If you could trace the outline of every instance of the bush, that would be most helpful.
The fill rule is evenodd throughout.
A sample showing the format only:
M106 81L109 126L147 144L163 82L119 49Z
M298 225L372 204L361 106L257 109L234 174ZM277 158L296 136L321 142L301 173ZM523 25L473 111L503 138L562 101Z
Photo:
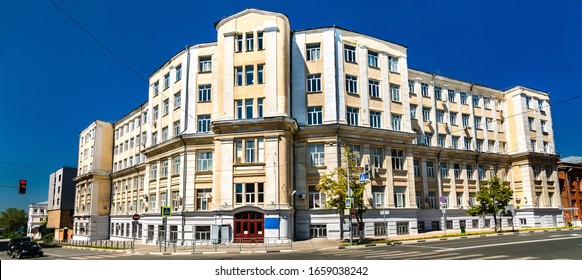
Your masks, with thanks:
M568 221L567 223L567 227L572 227L573 226L571 221Z
M43 241L52 241L54 238L54 233L49 233L42 236Z

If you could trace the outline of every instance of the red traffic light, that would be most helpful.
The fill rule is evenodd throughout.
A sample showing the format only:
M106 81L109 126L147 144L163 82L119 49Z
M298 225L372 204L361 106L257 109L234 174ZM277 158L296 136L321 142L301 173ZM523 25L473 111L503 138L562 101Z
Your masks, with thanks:
M26 192L26 180L22 180L22 178L19 182L19 194L25 194Z

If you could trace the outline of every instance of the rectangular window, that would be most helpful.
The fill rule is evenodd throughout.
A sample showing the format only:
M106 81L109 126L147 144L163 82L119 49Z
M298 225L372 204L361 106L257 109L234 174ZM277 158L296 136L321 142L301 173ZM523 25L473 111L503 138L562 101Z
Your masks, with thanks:
M448 163L444 162L441 162L440 165L440 172L441 178L449 178L448 169Z
M380 89L379 84L381 83L377 80L369 79L369 95L372 97L376 98L380 98Z
M467 93L463 92L460 93L461 104L468 105L468 98Z
M246 51L253 51L254 47L254 37L253 33L246 33Z
M157 106L153 107L153 117L154 121L158 119L159 115L159 108L160 107Z
M465 137L464 140L464 149L466 150L470 150L471 148L471 141L472 139L468 137Z
M490 118L486 118L485 126L486 130L491 131L493 130L492 121L492 119Z
M432 140L433 134L431 133L425 133L423 145L427 146L431 146L432 144Z
M251 204L255 203L255 184L253 183L245 183L245 203L247 204Z
M452 136L452 148L455 149L459 149L459 138L461 137L457 136Z
M397 57L389 56L389 70L390 72L394 72L398 73L398 59Z
M446 135L444 134L438 134L437 142L438 142L439 147L444 148L445 146L446 139Z
M455 179L461 179L461 173L460 164L456 163L454 163L454 173Z
M374 111L370 110L370 127L375 128L381 128L381 112L377 111Z
M548 132L546 122L547 121L541 120L540 125L541 123L541 128L542 132L546 133Z
M235 100L236 120L237 119L243 119L243 107L242 100Z
M475 129L482 129L481 126L482 118L480 117L474 117L475 127Z
M321 56L320 45L320 43L315 43L311 44L307 44L306 47L306 57L307 61L309 61L320 60Z
M168 128L167 126L165 127L163 127L162 130L162 141L165 141L169 139L168 136L169 138L168 131L169 133Z
M489 109L491 108L491 105L490 98L484 97L483 100L484 108Z
M390 84L390 88L391 100L396 102L400 102L401 101L400 94L400 86L395 84Z
M197 210L200 210L205 211L209 210L209 206L211 202L212 197L211 194L211 189L198 189L197 191L196 189L197 197Z
M311 144L309 145L308 146L308 165L311 166L325 166L325 159L324 144Z
M346 91L349 93L357 94L358 93L357 77L355 76L350 75L346 75Z
M488 151L491 152L495 152L494 148L495 146L495 141L493 140L489 140L488 143Z
M356 126L359 125L359 109L357 108L351 107L347 107L347 119L348 125L352 125Z
M543 141L543 150L545 153L549 153L549 143L545 141Z
M531 140L531 145L532 151L537 152L538 148L537 150L537 141L535 140Z
M248 163L253 163L257 162L256 157L256 152L255 139L246 139L245 142L245 162Z
M245 118L248 119L252 119L253 117L253 111L254 103L253 99L245 99L245 114L246 114Z
M449 102L453 103L457 102L455 100L455 95L456 95L454 90L449 89L448 92L448 98Z
M236 183L235 186L235 203L239 204L243 203L243 184L241 183Z
M476 143L477 145L477 151L483 151L483 142L484 144L483 140L479 139L478 138Z
M238 163L242 163L243 161L243 141L241 140L235 140L235 162Z
M257 32L257 40L258 50L264 50L264 42L263 37L264 39L263 32Z
M174 136L176 136L180 135L180 121L175 121L173 125L174 129Z
M434 88L435 94L435 98L438 100L443 100L442 97L442 88L440 87L436 87Z
M528 122L530 131L535 131L535 119L533 118L528 118Z
M417 105L412 105L411 103L410 108L410 113L411 119L417 119Z
M485 174L484 167L480 165L478 165L478 174L479 180L484 180L485 178Z
M199 115L198 118L198 132L202 133L211 131L210 130L210 125L211 121L210 119L210 115Z
M167 169L169 169L168 162L169 161L165 160L162 162L161 177L167 177L168 175L169 170Z
M473 166L471 164L467 164L466 166L467 178L468 180L472 180L474 179L473 170Z
M428 161L426 162L427 168L427 177L432 178L434 178L435 177L434 172L434 162L430 161Z
M346 62L357 63L356 58L356 46L344 45L344 58Z
M384 157L383 148L379 147L370 147L371 162L373 166L379 168L383 168Z
M257 99L258 107L258 117L261 118L264 116L264 98L259 98Z
M257 80L258 84L264 84L265 80L264 82L264 64L261 64L257 65Z
M356 163L356 166L360 166L361 162L361 148L359 145L355 145L349 144L351 145L348 145L350 150L352 154L352 156Z
M243 84L243 67L241 66L237 66L239 67L235 67L235 85L238 86L242 86Z
M437 122L440 123L445 123L444 118L444 114L445 114L443 110L437 110Z
M154 82L153 86L153 90L154 96L157 96L159 93L159 80L155 82Z
M325 194L318 191L315 186L309 186L308 188L309 202L309 208L312 209L319 209L323 208L325 199Z
M168 73L164 75L164 89L165 89L169 88L170 82L170 73Z
M308 125L318 125L322 124L322 106L316 106L312 107L308 107Z
M423 121L426 122L430 121L430 110L432 109L425 107L423 107Z
M392 129L395 130L399 131L403 128L401 126L402 120L402 116L397 114L391 114L392 125Z
M420 169L420 161L418 160L413 160L414 170L414 176L418 177L421 176ZM416 203L419 205L420 205L420 203Z
M543 112L544 111L543 104L544 103L543 100L538 100L538 109Z
M172 174L179 174L180 172L180 166L181 160L180 156L177 156L173 157Z
M158 172L157 163L152 163L151 168L151 177L152 179L156 179L158 174Z
M254 83L254 66L252 65L248 65L246 66L245 67L245 73L246 73L245 77L246 81L246 85L253 85Z
M321 74L314 74L312 75L307 75L307 92L321 92Z
M175 109L181 107L181 93L179 90L178 92L174 94L174 107Z
M203 73L204 72L211 72L212 63L211 61L211 57L209 56L205 57L200 57L199 64L199 72Z
M396 208L405 208L406 206L406 192L405 194L406 188L404 187L394 187L394 203Z
M205 152L200 152L198 153L197 164L197 171L212 171L212 164L213 164L212 160L213 160L211 151L203 151Z
M163 114L164 116L168 114L169 112L169 99L165 99L163 102Z
M238 52L242 52L243 50L243 36L242 34L238 34L236 35L235 44L235 51Z
M177 81L181 80L182 76L182 66L181 64L177 66L176 65L175 80Z
M414 80L410 80L408 81L409 93L411 94L415 94L415 82Z
M463 128L465 128L469 127L469 115L467 114L462 114L462 124Z
M372 196L373 200L372 204L374 207L375 208L381 208L385 206L384 199L384 193L385 187L383 186L372 186Z
M368 65L369 67L378 68L378 53L376 52L368 52Z
M472 96L473 106L475 107L479 107L479 99L480 99L478 95L473 94Z
M529 97L524 98L526 99L526 108L531 109L533 105L532 104L532 99L533 98Z
M404 168L404 157L403 150L396 149L392 149L392 168L396 170L403 170Z
M429 87L428 84L424 83L421 83L421 92L422 96L426 97L430 97L429 90L428 91Z

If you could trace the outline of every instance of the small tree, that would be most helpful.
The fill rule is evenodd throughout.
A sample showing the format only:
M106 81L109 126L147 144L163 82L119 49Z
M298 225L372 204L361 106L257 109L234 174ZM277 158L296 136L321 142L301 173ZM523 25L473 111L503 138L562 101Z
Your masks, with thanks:
M317 190L321 192L326 193L327 197L325 204L326 208L336 209L338 214L342 217L346 208L345 201L348 197L348 193L347 182L348 184L347 169L344 167L338 167L330 173L323 175L316 187ZM363 213L367 212L367 207L365 205L363 196L366 183L359 183L359 171L356 166L356 161L348 147L344 149L345 156L344 163L346 163L349 171L349 184L352 191L352 207L358 226L360 242L364 241L364 233Z
M24 210L20 210L15 208L7 208L6 210L0 213L0 227L4 228L4 235L9 236L18 236L19 231L23 228L26 228L27 222L27 218L28 220L27 214Z
M480 183L481 188L476 194L477 205L471 206L467 213L473 216L484 216L488 214L492 214L494 219L495 229L496 233L498 224L497 217L498 213L505 210L512 198L513 192L509 186L509 182L503 181L498 177L496 176L489 180L483 181ZM501 229L501 224L499 228Z

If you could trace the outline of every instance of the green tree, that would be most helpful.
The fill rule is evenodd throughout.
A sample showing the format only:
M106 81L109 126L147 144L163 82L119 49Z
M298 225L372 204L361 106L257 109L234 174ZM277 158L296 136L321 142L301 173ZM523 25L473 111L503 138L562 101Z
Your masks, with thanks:
M497 215L503 213L511 200L513 195L513 192L509 186L509 182L503 181L496 176L489 180L483 181L480 183L481 188L476 194L477 204L473 206L468 210L468 214L475 216L484 216L489 214L493 215L495 226L495 230L497 233L498 224ZM501 225L499 225L499 229L501 230Z
M4 236L15 236L22 227L26 228L27 222L27 213L23 210L19 210L15 208L7 208L6 210L0 213L0 227L4 229Z
M360 170L356 167L356 160L347 146L344 150L344 156L342 162L347 163L348 169L344 167L338 167L331 172L322 176L316 188L319 191L326 194L326 198L325 207L329 209L336 209L338 214L343 217L346 207L345 202L348 197L348 190L347 186L348 182L347 172L349 169L349 184L352 191L352 207L358 226L360 242L363 242L364 236L364 230L363 215L367 210L363 196L366 183L359 183L359 174Z

